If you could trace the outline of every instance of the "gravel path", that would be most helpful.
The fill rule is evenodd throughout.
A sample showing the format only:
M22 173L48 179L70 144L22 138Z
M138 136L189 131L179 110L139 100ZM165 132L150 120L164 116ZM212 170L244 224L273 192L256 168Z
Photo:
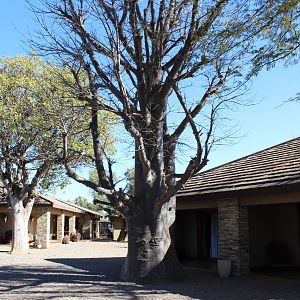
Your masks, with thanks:
M208 270L184 269L188 277L182 282L178 282L152 285L148 284L137 284L122 282L118 280L121 267L128 248L125 243L105 242L82 242L65 245L52 243L49 249L42 250L32 249L30 254L19 257L8 254L9 247L0 245L0 300L21 299L124 299L192 299L213 300L217 299L228 300L240 299L245 300L255 299L274 300L285 299L289 300L300 299L300 280L292 279L273 278L266 276L253 275L245 277L224 279L220 278L213 272Z

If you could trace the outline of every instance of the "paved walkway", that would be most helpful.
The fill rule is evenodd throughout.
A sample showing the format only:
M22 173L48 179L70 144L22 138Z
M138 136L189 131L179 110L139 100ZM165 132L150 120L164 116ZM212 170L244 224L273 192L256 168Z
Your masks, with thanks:
M8 255L9 248L5 246L0 246L0 300L21 299L116 299L191 299L213 300L217 299L230 300L240 299L244 300L257 299L271 300L288 299L300 299L300 281L275 278L264 276L252 275L247 277L223 279L218 277L214 272L202 270L186 269L188 276L184 282L151 285L147 284L143 285L123 282L119 282L119 273L127 251L126 243L102 242L82 242L65 245L52 243L49 249L42 250L32 249L30 254L20 257Z

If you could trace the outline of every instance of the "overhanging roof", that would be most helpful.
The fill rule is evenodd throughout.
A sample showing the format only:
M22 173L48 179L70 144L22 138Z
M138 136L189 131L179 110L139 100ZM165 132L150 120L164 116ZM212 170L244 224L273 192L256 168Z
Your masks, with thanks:
M46 207L44 206L48 207L52 207L52 202L42 197L39 196L35 198L34 202L34 206L37 206L42 207L40 206ZM7 205L6 198L0 196L0 206L5 206Z
M38 207L45 206L51 207L68 211L83 214L88 214L98 216L102 216L105 214L103 213L97 212L74 204L72 203L65 202L52 196L40 193L35 197L34 206L34 207ZM4 197L0 197L0 206L6 206L6 200Z
M203 197L207 198L211 197L228 196L246 194L250 194L255 192L300 189L300 137L299 137L280 144L255 153L193 176L177 194L177 197L183 197L196 195L199 197Z
M65 202L52 196L47 195L43 194L39 194L38 198L41 198L52 203L52 206L55 208L66 210L68 211L75 212L83 214L90 214L99 216L103 215L101 213L85 208L82 207L74 204L73 203Z

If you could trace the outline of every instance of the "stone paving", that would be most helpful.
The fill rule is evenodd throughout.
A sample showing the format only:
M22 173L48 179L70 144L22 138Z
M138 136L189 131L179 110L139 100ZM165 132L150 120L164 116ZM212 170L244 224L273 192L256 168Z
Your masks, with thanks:
M231 278L227 279L219 278L215 272L210 270L191 268L183 268L186 275L184 280L180 282L153 284L136 284L118 281L119 275L127 250L127 243L105 242L89 242L82 241L66 245L51 243L50 248L41 250L32 249L30 254L19 257L8 254L9 247L0 245L0 300L21 299L125 299L199 299L205 300L224 299L232 300L239 299L255 299L276 300L283 299L292 300L300 299L300 280L296 278L272 277L264 275L252 275L239 278Z

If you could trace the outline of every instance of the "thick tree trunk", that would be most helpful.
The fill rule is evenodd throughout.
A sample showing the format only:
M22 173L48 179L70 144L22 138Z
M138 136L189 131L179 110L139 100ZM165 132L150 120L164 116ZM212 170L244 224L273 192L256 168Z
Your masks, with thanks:
M171 238L170 229L175 220L175 199L172 199L162 207L160 214L156 220L152 219L152 224L144 220L148 220L145 216L150 213L146 211L130 218L127 220L128 236L128 254L122 270L121 279L125 281L132 281L136 282L141 281L168 281L181 276L181 266L178 260L175 248Z
M25 207L24 209L22 201L19 201L15 199L13 199L12 204L13 202L12 208L10 213L12 218L12 222L13 226L12 231L12 247L11 254L25 254L29 252L28 233L28 224L29 218L31 211L31 207Z

